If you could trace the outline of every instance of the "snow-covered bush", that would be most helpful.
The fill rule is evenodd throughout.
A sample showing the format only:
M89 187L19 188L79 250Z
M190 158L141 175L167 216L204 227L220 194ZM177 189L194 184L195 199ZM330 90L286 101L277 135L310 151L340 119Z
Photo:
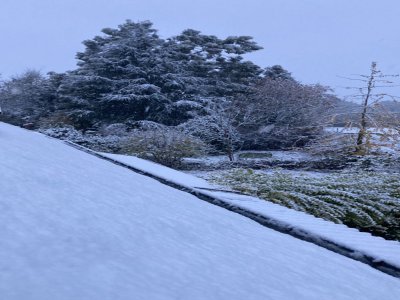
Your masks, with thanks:
M51 137L53 137L59 139L71 141L77 143L83 142L85 139L82 133L74 128L75 127L68 125L64 125L66 126L59 127L55 127L43 129L39 129L39 133L40 132Z
M251 170L235 169L230 171L223 172L213 176L212 180L220 184L227 185L238 191L248 194L294 209L305 212L324 219L354 227L388 239L400 240L400 173L394 173L390 174L386 173L362 172L354 173L328 174L308 176L304 174L297 175L281 172L264 173Z
M148 159L167 166L174 167L180 167L182 163L183 158L188 157L194 157L204 154L206 147L206 145L199 139L175 129L169 128L158 129L153 129L145 131L137 131L131 135L125 143L122 151L125 153L137 155L143 158Z
M232 110L232 106L228 103L223 103L211 105L208 109L208 115L194 118L179 126L184 132L197 137L218 151L227 155L230 161L234 161L234 154L243 144L241 136L237 128L237 123L235 119L236 113Z
M66 125L62 127L56 127L44 129L40 129L39 131L44 134L58 139L65 140L81 145L96 151L109 152L119 152L124 144L126 143L127 138L126 136L110 135L105 136L84 134L80 131L71 126Z
M153 121L145 120L135 121L137 120L129 120L125 122L128 128L128 129L133 130L145 131L148 130L162 130L168 127L164 125Z
M3 82L0 82L0 100L3 112L3 120L12 124L19 125L30 123L33 128L37 128L37 122L43 117L47 116L53 108L53 103L55 95L55 89L50 82L48 77L35 70L29 70L21 74L13 77Z
M111 135L116 136L124 136L128 134L128 128L126 124L122 123L112 123L114 124L106 125L102 126L99 130L99 133L103 135L103 136L107 136Z
M119 153L126 142L128 138L129 137L123 136L111 135L107 136L91 135L85 135L85 137L84 141L80 143L82 145L93 150L103 152Z

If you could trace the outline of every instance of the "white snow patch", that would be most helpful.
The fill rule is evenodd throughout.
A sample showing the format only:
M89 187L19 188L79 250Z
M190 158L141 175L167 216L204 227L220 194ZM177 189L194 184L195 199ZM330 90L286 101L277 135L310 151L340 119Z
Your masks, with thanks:
M151 174L155 174L159 177L163 179L170 180L182 186L192 188L192 187L207 188L215 188L215 185L212 185L205 180L195 176L181 172L176 170L156 163L133 156L123 155L104 153L99 153L104 156L118 161L128 165L134 167L139 170L147 172Z

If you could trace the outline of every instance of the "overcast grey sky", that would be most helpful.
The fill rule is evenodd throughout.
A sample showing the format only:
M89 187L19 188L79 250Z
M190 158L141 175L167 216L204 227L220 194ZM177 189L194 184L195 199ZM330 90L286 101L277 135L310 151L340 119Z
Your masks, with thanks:
M22 72L30 67L46 72L52 70L59 72L75 68L75 53L82 49L81 41L94 37L103 27L115 27L128 19L136 21L151 20L164 38L178 33L187 28L191 28L222 37L230 35L251 35L264 49L248 57L263 67L280 64L290 71L296 79L306 83L320 83L334 87L348 84L336 76L367 72L372 59L377 61L381 69L387 73L400 73L400 0L222 0L0 0L0 72L3 78ZM340 95L344 91L336 90Z

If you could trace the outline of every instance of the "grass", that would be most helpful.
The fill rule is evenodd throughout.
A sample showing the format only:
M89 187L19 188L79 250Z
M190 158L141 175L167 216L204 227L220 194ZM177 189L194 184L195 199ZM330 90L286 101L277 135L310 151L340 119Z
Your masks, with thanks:
M212 175L211 180L219 184L228 186L237 191L254 196L297 210L306 212L320 218L349 226L388 239L400 241L400 174L392 174L372 172L338 173L328 174L321 176L310 176L305 172L299 175L280 171L275 171L271 173L265 173L248 169L235 169Z

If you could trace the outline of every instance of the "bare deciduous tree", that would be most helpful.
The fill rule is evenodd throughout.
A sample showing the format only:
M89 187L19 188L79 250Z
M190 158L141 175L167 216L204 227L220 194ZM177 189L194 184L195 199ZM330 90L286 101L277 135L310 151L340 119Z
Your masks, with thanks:
M241 123L238 117L239 113L233 106L231 101L227 100L218 102L216 101L212 103L206 108L208 113L206 116L201 116L193 119L179 126L186 132L198 137L210 145L223 152L227 155L230 161L234 161L234 153L242 146L242 137L237 128L240 127Z
M243 125L240 128L241 132L246 132L258 139L263 139L265 144L270 146L274 144L281 145L285 147L296 146L302 145L321 131L322 127L326 124L332 103L336 100L335 96L329 93L329 89L320 85L304 85L292 79L266 77L260 80L259 84L255 86L252 93L244 99L238 99L235 104L242 113L242 121Z
M384 89L397 86L393 80L400 75L387 75L382 73L377 67L377 62L372 62L369 75L356 75L346 79L358 82L363 86L347 87L345 88L357 91L347 97L351 100L361 104L361 110L358 114L358 131L355 143L355 153L362 155L367 154L369 150L371 141L371 134L384 138L388 138L398 136L400 127L400 123L398 117L387 109L383 103L386 101L395 101L400 98L389 94ZM373 128L373 132L371 132L370 128Z

